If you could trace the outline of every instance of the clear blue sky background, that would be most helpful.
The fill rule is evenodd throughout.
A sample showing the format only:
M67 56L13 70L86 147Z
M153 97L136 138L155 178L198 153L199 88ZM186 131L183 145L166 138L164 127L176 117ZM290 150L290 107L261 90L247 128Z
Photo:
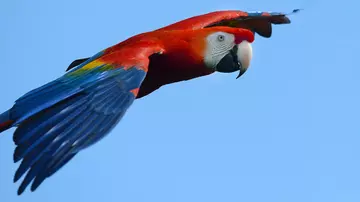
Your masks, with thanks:
M0 5L0 71L0 84L1 88L0 111L4 111L11 107L15 99L28 91L62 75L68 65L73 59L90 56L99 51L138 33L149 31L188 17L216 10L229 9L277 11L290 11L294 8L303 8L307 10L291 17L293 24L284 26L275 26L272 39L256 38L254 45L254 58L250 69L241 79L235 80L236 74L216 74L211 76L167 86L143 99L136 101L120 124L104 140L83 152L47 181L34 194L28 191L19 198L16 194L18 184L12 184L13 175L18 165L12 162L13 148L12 135L13 129L0 135L0 201L7 202L71 201L182 202L240 202L356 202L360 201L360 141L359 52L358 3L354 0L331 1L327 0L256 0L198 1L192 0L170 1L159 0L145 1L93 1L85 0L39 1L1 0Z

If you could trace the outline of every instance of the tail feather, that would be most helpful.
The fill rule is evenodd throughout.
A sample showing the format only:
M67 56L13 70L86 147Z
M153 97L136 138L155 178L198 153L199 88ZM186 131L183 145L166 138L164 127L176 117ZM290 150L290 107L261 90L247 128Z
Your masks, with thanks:
M14 121L10 119L10 112L9 110L7 111L2 114L0 114L0 133L12 127L12 126L14 122Z

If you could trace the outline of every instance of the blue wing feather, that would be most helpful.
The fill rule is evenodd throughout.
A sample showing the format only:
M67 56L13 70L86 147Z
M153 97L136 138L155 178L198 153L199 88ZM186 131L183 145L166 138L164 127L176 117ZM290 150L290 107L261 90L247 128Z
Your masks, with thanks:
M23 96L19 99L11 110L12 116L16 118L18 127L14 134L14 140L17 145L14 155L14 160L17 161L23 159L14 177L14 181L18 180L26 173L25 177L18 190L18 194L21 194L32 181L31 191L35 191L43 181L61 168L81 150L93 144L103 138L116 124L123 116L128 108L135 99L135 95L130 91L136 88L139 88L146 74L143 70L134 67L126 70L121 68L104 71L99 71L99 67L77 76L69 76L72 71L60 78Z

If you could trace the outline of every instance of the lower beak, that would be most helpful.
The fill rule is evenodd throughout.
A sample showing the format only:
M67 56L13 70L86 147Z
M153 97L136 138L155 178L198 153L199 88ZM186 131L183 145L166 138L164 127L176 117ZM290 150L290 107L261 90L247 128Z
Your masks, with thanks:
M223 57L218 64L216 68L216 71L221 72L228 73L236 71L239 71L239 75L236 77L238 78L244 74L248 68L250 64L250 61L252 57L252 49L251 44L247 41L242 41L241 43L236 45L230 50L228 54Z

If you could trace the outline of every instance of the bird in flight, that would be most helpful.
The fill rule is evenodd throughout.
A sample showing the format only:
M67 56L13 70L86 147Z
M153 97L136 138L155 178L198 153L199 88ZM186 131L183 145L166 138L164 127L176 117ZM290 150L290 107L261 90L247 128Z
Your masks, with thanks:
M255 38L255 34L267 38L272 37L272 24L290 24L288 14L273 12L246 12L234 10L227 11L217 11L189 18L150 32L141 33L103 50L88 58L77 59L70 64L65 74L50 82L27 93L15 101L11 108L0 115L0 133L12 127L16 127L13 138L16 148L14 152L14 162L21 162L14 176L14 183L25 175L18 189L18 195L22 194L27 186L31 184L31 191L35 191L44 180L51 176L71 160L82 150L96 143L109 133L118 123L135 100L148 95L162 86L173 83L188 80L218 72L228 73L239 72L237 78L243 75L248 69L252 56L252 44ZM299 9L295 9L292 13L296 13Z

